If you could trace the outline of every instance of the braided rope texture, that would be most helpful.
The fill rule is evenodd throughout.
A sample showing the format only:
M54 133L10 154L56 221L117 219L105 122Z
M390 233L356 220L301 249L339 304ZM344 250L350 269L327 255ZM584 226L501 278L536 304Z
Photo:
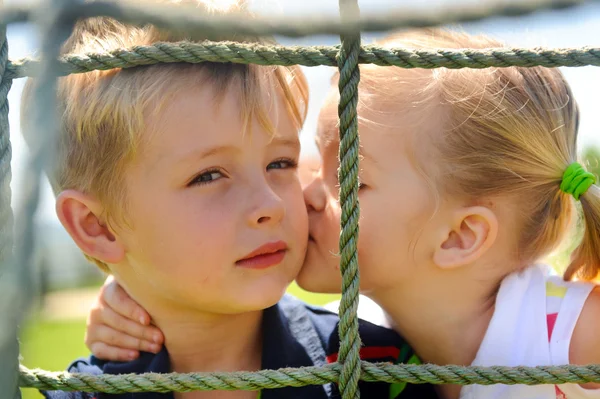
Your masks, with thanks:
M5 190L10 179L8 133L8 125L4 123L4 113L7 109L6 97L11 79L24 76L38 76L42 82L37 92L40 104L50 104L55 88L54 76L101 69L126 68L163 62L229 62L274 65L338 66L340 70L340 169L339 174L342 209L340 247L343 293L340 308L340 362L319 368L311 367L296 369L264 370L256 372L122 375L91 375L48 372L21 367L19 385L23 387L115 393L151 391L232 390L253 390L314 384L339 383L343 398L359 398L358 380L389 382L475 384L550 384L600 382L600 365L540 367L477 367L375 364L359 361L360 340L357 317L359 281L357 249L359 212L358 199L358 154L359 142L356 111L361 63L408 68L476 68L517 66L528 67L540 65L546 67L600 65L600 49L513 49L412 51L369 46L361 47L359 31L383 31L397 28L418 27L479 20L489 17L525 15L541 9L567 8L587 2L583 0L533 0L507 5L501 3L478 5L468 9L441 10L423 15L392 13L360 20L356 0L340 0L342 21L322 19L307 20L247 21L208 18L192 13L179 13L157 8L148 9L99 0L92 3L75 2L46 18L43 25L49 35L43 35L45 54L43 62L27 59L5 63L4 44L0 49L0 65L6 65L0 87L0 157L0 189ZM317 34L340 34L342 46L300 47L260 46L227 42L181 43L164 43L121 50L106 54L71 55L54 62L61 35L76 16L88 17L100 14L116 18L127 23L152 23L160 27L202 33L207 36L235 33L260 36L274 34L295 37ZM0 24L28 21L40 17L32 8L13 7L0 10ZM0 193L0 222L7 221L11 226L10 191ZM46 143L56 134L51 112L36 110L34 117L40 126L51 124ZM25 207L31 215L37 204L37 184L30 188ZM46 154L40 150L32 164L30 178L37 178ZM31 216L18 219L26 221L23 233L28 242L33 241ZM18 251L20 259L30 263L22 242ZM0 240L6 229L4 224L0 224ZM11 234L8 240L0 243L12 247ZM9 341L0 335L0 345ZM4 248L0 247L0 259Z
M17 339L17 324L20 317L14 307L20 295L17 284L15 284L15 271L12 264L14 239L13 234L13 213L11 207L11 163L12 153L8 115L9 107L7 96L12 85L12 79L6 75L6 69L8 62L8 43L6 39L6 27L0 29L0 291L4 297L0 304L0 360L0 387L6 387L2 391L4 396L8 398L19 398L18 382L19 376L18 362L19 346Z
M199 43L189 42L167 43L161 42L146 46L137 46L126 49L120 49L105 53L91 53L83 55L71 55L61 56L57 73L63 75L89 72L95 70L108 70L116 68L129 68L160 63L174 63L229 62L234 63L267 65L338 66L337 57L341 46L270 46L232 42L218 42L206 41ZM501 67L517 66L522 67L566 67L600 66L600 48L562 49L534 49L506 48L479 50L413 50L366 45L359 48L358 63L407 68L422 68L429 69L443 67L451 69ZM13 79L36 75L40 62L29 57L17 60L9 61L6 70L6 77Z
M288 386L295 387L339 382L343 366L337 362L323 367L285 368L277 370L263 370L256 372L210 373L176 373L160 374L154 373L114 375L94 375L78 373L52 372L37 369L31 370L21 366L20 375L20 386L48 390L118 393L133 392L179 392L221 390L254 390L280 388ZM361 361L359 365L360 379L368 382L379 381L390 383L407 382L417 384L429 383L434 384L481 385L504 384L510 385L519 384L531 385L600 382L600 365L577 366L573 365L526 367L505 367L501 366L485 367L441 366L428 364L422 365L407 364L395 365L388 363L372 363Z
M359 214L357 190L358 152L359 145L356 116L357 88L360 77L358 64L362 63L409 68L476 68L518 66L528 67L541 65L546 67L600 65L600 48L555 50L495 49L480 51L461 50L413 51L402 49L386 49L374 46L360 46L360 40L349 39L342 46L304 47L261 46L229 42L179 43L161 43L103 54L73 55L63 57L53 66L56 74L82 73L98 69L126 68L165 62L229 62L288 65L337 65L340 69L340 164L339 178L341 183L340 198L342 205L340 248L344 295L340 307L340 336L345 337L340 348L340 362L328 368L313 368L234 374L223 373L176 375L94 376L21 369L20 386L47 389L79 390L108 392L177 391L223 389L256 389L338 382L344 398L358 397L357 380L392 382L478 384L501 383L571 383L600 382L599 366L546 368L494 368L484 369L447 366L395 366L358 363L360 344L356 314L359 284L356 249ZM6 98L11 78L35 75L41 63L31 58L7 63L4 82L0 88L0 96ZM5 160L10 154L10 147L6 136L0 136L0 153L4 154L0 167L2 174L10 173ZM8 105L6 100L0 108L1 113ZM7 244L9 240L1 240L0 244ZM1 210L10 208L8 203Z
M11 178L11 168L12 150L10 140L10 135L8 117L9 106L7 97L12 84L12 79L7 76L8 54L8 44L5 38L5 30L0 35L2 38L0 46L0 264L4 264L12 254L13 238L12 230L13 228L13 215L11 207L11 190L10 186Z
M425 11L409 10L392 10L380 15L374 15L359 19L358 16L346 18L343 24L339 19L315 14L308 17L291 17L242 19L238 17L224 16L216 17L199 14L196 9L172 9L167 6L158 6L150 8L138 5L102 0L91 2L75 2L69 10L69 16L86 18L101 15L118 19L125 23L141 25L149 23L165 29L183 31L190 34L201 33L203 37L228 35L257 36L265 36L280 35L290 37L301 37L326 34L337 35L351 34L356 31L369 32L379 32L402 28L412 28L472 22L494 17L511 17L524 16L546 10L564 10L587 3L594 3L600 0L535 0L470 2L461 6L439 7ZM0 25L34 20L40 12L33 7L15 4L0 11Z
M361 343L357 313L359 301L359 276L357 247L359 228L359 217L360 213L358 196L359 145L357 107L358 103L358 87L360 80L360 71L358 61L361 42L360 32L341 36L341 46L338 56L339 80L338 84L340 96L338 107L340 144L339 149L340 166L338 172L338 180L340 184L339 198L341 207L341 218L340 222L341 232L339 240L340 268L342 275L342 295L339 308L340 321L339 326L339 335L342 339L339 351L339 361L342 365L339 381L339 389L343 398L360 398L358 384L360 377L360 352ZM340 0L340 13L343 19L359 15L358 0Z
M9 325L14 329L14 337L0 337L0 344L13 340L16 344L17 328L30 304L37 294L36 287L32 282L35 257L35 217L40 195L40 176L42 170L55 155L53 151L58 135L58 127L55 108L51 106L55 103L57 79L54 71L58 63L57 59L62 42L69 36L74 20L64 18L64 14L73 0L52 0L52 5L40 20L42 57L40 78L33 90L36 101L30 112L38 133L36 142L29 145L31 155L24 169L22 184L23 195L19 202L14 233L15 246L13 260L7 263L8 267L7 271L11 278L8 282L13 293L2 290L2 302L10 308L8 312L11 321ZM13 360L15 380L12 384L0 380L0 392L16 389L15 399L21 398L18 388L18 346L12 356L1 357L0 362L7 365ZM2 129L8 131L7 123ZM6 96L2 97L6 102Z

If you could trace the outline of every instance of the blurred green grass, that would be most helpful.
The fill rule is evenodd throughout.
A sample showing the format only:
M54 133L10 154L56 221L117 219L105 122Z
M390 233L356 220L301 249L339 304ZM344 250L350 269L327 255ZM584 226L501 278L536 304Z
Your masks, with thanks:
M86 355L88 351L84 344L85 319L77 320L53 321L40 320L32 320L23 330L21 336L21 363L30 368L39 368L51 371L60 371L65 369L73 359ZM23 399L39 399L43 396L33 389L22 389Z
M88 351L84 343L85 319L67 320L45 320L41 318L36 318L28 322L23 328L20 339L21 343L22 364L29 368L39 368L50 371L62 371L76 358L88 355ZM321 305L339 299L341 295L317 294L304 291L294 283L289 287L288 292L310 304ZM35 389L22 389L23 399L39 399L43 396Z

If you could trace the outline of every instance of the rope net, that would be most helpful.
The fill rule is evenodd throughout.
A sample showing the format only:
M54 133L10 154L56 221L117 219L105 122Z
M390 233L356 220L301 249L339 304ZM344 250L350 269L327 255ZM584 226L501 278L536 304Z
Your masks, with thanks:
M507 3L485 3L460 9L443 9L421 15L394 13L361 19L356 0L340 0L340 19L314 18L245 21L223 17L212 18L160 7L146 8L106 1L86 2L52 0L42 14L31 8L21 6L0 8L0 126L0 293L0 391L8 397L20 398L18 386L49 390L119 393L130 392L186 392L194 390L251 390L337 383L344 399L359 397L358 380L373 381L443 384L552 384L600 382L600 365L519 367L475 367L374 363L360 361L359 354L361 342L358 330L359 275L357 250L359 210L358 195L359 136L357 119L358 87L360 79L359 64L409 68L450 68L600 66L600 48L562 49L531 49L441 50L416 51L361 45L360 32L366 32L474 21L496 16L521 16L541 10L562 9L582 4L585 0L535 0ZM117 375L91 375L28 369L18 363L17 327L35 293L29 292L34 238L33 216L39 201L39 180L43 164L53 155L44 150L58 137L56 117L46 104L51 104L56 93L56 78L69 74L172 62L198 63L207 61L272 65L337 66L339 70L340 165L339 174L341 207L340 266L343 279L339 332L342 339L338 362L326 366L267 370L257 372ZM59 49L77 19L100 15L112 17L131 24L151 23L159 27L211 34L230 33L298 37L317 34L340 34L341 46L269 46L231 42L165 43L122 49L108 53L59 55ZM7 96L13 79L35 75L40 81L35 93L36 103L31 112L42 138L32 151L24 179L26 191L13 228L13 211L10 206L11 152L9 133ZM39 59L9 60L5 26L16 22L35 22L40 30L42 52Z

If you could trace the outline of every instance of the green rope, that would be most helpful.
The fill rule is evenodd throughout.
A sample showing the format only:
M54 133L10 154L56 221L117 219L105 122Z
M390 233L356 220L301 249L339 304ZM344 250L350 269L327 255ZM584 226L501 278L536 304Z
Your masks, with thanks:
M34 268L35 240L35 217L40 195L40 177L42 169L50 164L55 155L53 143L58 142L58 126L55 108L51 105L55 103L57 81L55 72L58 63L57 58L63 41L67 39L74 21L65 17L65 12L74 0L52 0L51 5L40 17L39 24L42 41L42 56L40 78L34 88L33 96L37 99L30 111L36 130L40 133L34 143L28 143L31 154L24 170L24 176L22 180L23 194L17 214L15 228L15 254L11 269L15 277L11 282L18 293L12 298L4 296L3 300L17 315L11 324L16 328L33 298L37 296L36 287L31 283ZM14 358L16 368L18 361L18 351ZM9 387L0 386L0 393ZM2 358L2 362L8 362L10 358ZM16 379L14 386L18 387Z
M31 263L31 248L33 241L33 215L38 202L39 187L37 183L42 166L51 163L51 155L46 151L56 136L55 116L52 109L42 107L53 103L56 84L54 76L168 62L227 62L269 65L337 65L339 69L340 167L339 171L341 214L340 254L343 292L340 307L340 362L322 367L270 370L256 372L117 375L100 375L57 373L21 368L19 386L37 389L117 393L154 391L158 392L204 390L253 390L337 383L344 398L359 398L358 380L373 381L443 384L550 384L600 382L600 365L536 367L478 367L375 364L359 361L360 340L357 317L359 282L357 246L359 213L358 194L358 155L359 143L357 117L358 87L360 76L358 65L362 63L409 68L476 68L518 66L524 67L541 66L546 67L600 65L600 49L548 49L426 50L388 49L375 46L360 47L360 31L375 31L473 21L493 16L526 15L538 10L570 7L586 2L582 0L535 0L513 4L477 4L467 9L440 10L422 15L395 13L360 19L356 0L340 0L341 21L327 18L264 20L241 20L236 17L209 17L185 11L160 8L143 8L133 5L100 1L87 3L62 1L42 13L33 8L11 7L0 10L0 25L37 18L42 23L44 56L42 62L26 59L6 63L7 48L3 38L0 50L0 99L0 198L0 262L4 263L12 248L12 213L10 209L10 145L8 141L7 96L12 77L39 76L39 85L36 89L37 105L32 113L39 129L48 128L33 150L33 160L26 172L26 191L18 232L18 265ZM236 34L256 36L277 34L293 37L320 34L340 34L342 46L297 47L263 46L227 42L179 43L160 43L115 51L105 54L72 55L56 60L59 48L75 17L89 17L98 15L113 17L127 23L142 24L151 23L160 27L193 33L201 31L205 37ZM16 326L14 314L20 318L22 303L11 301L14 293L26 286L22 277L11 291L3 290L4 299L0 315L10 328L0 330L0 353L3 359L17 358L7 348L15 349L11 338ZM1 392L13 388L10 372L2 368L0 382ZM25 276L28 268L23 266L21 273ZM8 312L10 305L17 309Z
M285 387L297 387L338 382L342 373L342 364L335 363L322 367L310 367L273 370L263 370L255 372L211 373L171 373L161 374L153 373L116 375L112 374L96 375L79 373L53 372L37 369L31 370L21 366L20 386L48 390L118 393L133 392L179 392L221 390L247 390L270 389ZM581 384L591 382L600 383L600 365L590 365L580 366L574 365L523 367L505 367L501 366L485 367L441 366L428 364L422 365L407 364L395 365L388 363L371 363L362 361L359 368L361 372L360 379L369 382L380 381L390 383L406 382L416 384L430 383L431 384L482 385L505 384L509 385L522 384L528 385L551 384Z
M171 43L157 43L147 46L137 46L127 49L119 49L106 53L91 53L84 55L68 55L60 58L59 74L63 75L118 68L126 68L163 63L173 63L228 62L246 64L270 65L337 66L337 55L340 50L340 46L312 46L308 47L292 46L270 46L229 42L216 42L207 41L200 43L187 42ZM361 47L358 58L359 63L408 68L424 68L428 69L442 67L453 69L468 68L506 67L510 66L529 67L539 66L548 67L562 67L600 66L600 48L567 49L521 49L517 48L474 50L453 50L449 49L429 50L411 50L399 48L385 48L378 46L369 45ZM5 75L12 79L35 75L40 62L30 58L9 61Z
M8 61L8 43L6 39L6 27L1 27L0 32L0 290L3 296L0 302L0 360L0 390L6 398L20 398L20 392L18 388L19 368L18 360L19 346L17 339L17 324L20 319L22 309L16 305L23 294L19 289L17 271L12 262L13 256L13 215L11 207L11 164L12 152L10 140L10 132L8 116L9 106L7 97L13 81L6 75L6 68Z
M308 18L290 18L280 17L276 19L259 17L249 20L231 16L209 17L182 9L178 10L166 6L150 8L126 3L99 0L92 2L74 3L69 11L70 15L84 18L101 15L118 19L126 23L142 25L149 23L163 28L191 33L200 32L205 36L210 35L218 36L235 34L257 36L283 35L289 37L299 37L324 34L341 35L358 31L367 32L379 32L402 28L434 26L478 21L487 18L503 16L508 17L525 16L539 11L565 9L588 3L594 3L599 0L525 0L509 2L473 2L467 5L444 7L438 7L432 12L398 10L375 16L370 16L359 20L350 18L343 24L337 18L312 15ZM0 10L0 25L18 22L26 22L32 20L38 11L34 8L26 6L11 5Z
M7 72L6 68L8 60L8 44L6 40L5 29L1 29L0 32L0 133L0 265L5 265L12 255L13 237L13 215L11 207L11 190L10 186L11 178L11 166L12 150L10 140L10 132L8 120L8 93L12 84L12 80L6 76ZM4 271L0 270L0 277Z
M358 384L360 377L360 352L361 343L357 313L359 300L359 277L357 248L359 216L358 190L359 144L357 108L358 102L358 87L360 80L360 71L358 61L361 42L360 32L342 36L338 60L340 74L338 83L340 95L338 107L340 144L339 149L340 168L337 175L340 186L339 196L341 207L341 232L339 241L340 265L342 276L342 294L339 310L340 317L339 328L339 335L341 339L338 361L343 365L339 382L339 389L343 399L360 398ZM339 0L342 19L355 17L359 15L357 0Z
M509 385L522 384L528 385L553 384L596 382L600 380L600 365L577 366L573 365L528 367L516 367L498 366L486 367L472 366L468 367L452 365L444 366L427 364L423 365L410 364L398 365L393 365L389 363L372 363L362 362L363 373L360 377L366 381L382 381L390 383L408 382L417 384L422 383L468 385L477 384L482 385L505 384Z
M336 364L322 367L286 368L275 370L264 370L253 372L178 373L160 374L154 373L142 374L108 375L72 374L63 372L58 373L41 370L30 370L21 366L21 379L20 383L22 387L31 387L39 389L54 390L116 393L133 392L167 392L172 391L179 392L219 390L253 390L279 388L288 386L297 387L312 385L320 385L337 382L340 366Z

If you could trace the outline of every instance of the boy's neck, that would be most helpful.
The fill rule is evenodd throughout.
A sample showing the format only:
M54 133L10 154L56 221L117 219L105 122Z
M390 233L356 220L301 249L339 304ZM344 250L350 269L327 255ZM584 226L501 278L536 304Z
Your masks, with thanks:
M467 272L452 271L435 273L427 279L418 284L409 284L382 292L373 292L368 295L380 305L387 314L394 329L406 339L423 363L431 363L441 365L470 365L475 358L488 326L494 312L495 300L499 283L494 278L475 278ZM440 393L442 398L458 398L461 386L440 386Z
M239 371L246 370L252 371L261 369L262 353L262 319L263 311L255 311L235 315L229 314L222 315L208 314L196 312L187 315L166 312L158 315L153 315L155 323L163 332L165 339L165 345L168 351L171 365L171 371L184 373L189 372Z

